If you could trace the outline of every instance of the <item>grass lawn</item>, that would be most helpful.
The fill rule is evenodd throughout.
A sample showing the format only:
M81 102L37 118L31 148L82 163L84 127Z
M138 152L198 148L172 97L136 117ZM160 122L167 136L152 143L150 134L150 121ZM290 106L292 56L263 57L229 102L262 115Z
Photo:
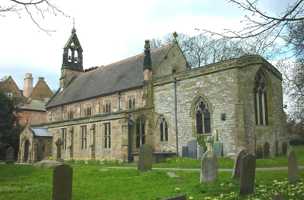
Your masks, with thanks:
M165 171L153 171L144 173L140 173L136 170L132 169L108 169L100 165L73 165L74 172L73 181L73 200L153 200L162 199L167 196L176 195L180 193L185 193L195 199L209 199L205 197L219 196L217 199L246 199L237 197L238 189L238 184L230 179L232 173L221 172L216 183L212 184L199 184L199 172L176 172L179 178L169 178ZM0 165L0 200L6 200L10 199L19 200L28 200L32 199L43 200L47 200L51 199L52 181L52 170L19 165ZM270 195L275 190L279 190L295 200L298 199L304 199L304 189L303 180L297 185L293 187L286 183L287 171L280 171L278 172L257 172L256 180L257 188L257 196L261 199L269 199L267 195ZM303 170L300 176L304 176Z
M154 164L153 167L168 168L176 167L177 168L200 168L201 164L199 160L197 160L186 158L171 158L166 161L166 162ZM259 167L278 167L287 166L288 162L287 157L285 156L281 156L279 157L264 159L257 159L256 162L256 166ZM295 151L297 156L298 162L299 165L303 165L304 167L304 146L294 146L293 148ZM233 168L234 164L234 160L227 158L219 158L219 167L222 168Z

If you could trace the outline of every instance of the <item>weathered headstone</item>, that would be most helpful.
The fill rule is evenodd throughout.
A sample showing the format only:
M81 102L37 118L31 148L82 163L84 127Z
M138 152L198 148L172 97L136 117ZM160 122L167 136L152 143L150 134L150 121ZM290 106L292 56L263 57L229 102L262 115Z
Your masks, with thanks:
M189 146L183 146L182 149L182 157L188 157L189 156L188 147Z
M213 143L213 151L217 157L221 157L223 154L223 143L222 143L218 141L217 141Z
M284 198L282 194L277 194L273 196L272 200L284 200Z
M141 146L139 154L138 169L140 171L147 171L152 169L152 164L153 160L152 149L150 145L146 144L145 144Z
M11 146L9 146L6 151L6 163L10 164L13 163L14 163L15 157L15 151L13 147Z
M71 200L72 198L72 180L73 172L72 168L68 165L60 165L56 167L55 166L53 173L53 193L52 200Z
M213 151L212 150L212 145L213 139L210 137L208 137L206 141L207 149L207 150L204 154L201 161L200 181L200 183L206 183L213 182L216 180L218 173L218 165L217 158Z
M243 195L251 194L254 192L255 180L256 159L254 155L248 154L241 158L241 167L240 186L240 194Z
M244 156L248 154L248 151L245 149L243 149L239 151L235 159L234 167L233 171L232 178L235 179L239 180L241 171L241 160Z
M189 157L196 159L197 159L197 142L196 140L192 140L187 143L188 149L188 153Z
M163 199L166 200L187 200L186 195L181 195L179 196L167 198Z
M299 179L299 171L296 155L294 151L292 150L291 150L288 155L288 179L290 183L293 183L298 181Z

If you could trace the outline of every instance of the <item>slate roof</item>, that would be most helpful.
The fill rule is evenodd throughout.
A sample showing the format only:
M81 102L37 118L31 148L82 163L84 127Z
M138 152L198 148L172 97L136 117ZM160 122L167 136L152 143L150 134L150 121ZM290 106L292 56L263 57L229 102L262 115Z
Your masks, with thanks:
M36 128L31 127L32 133L33 131L34 136L43 137L52 137L52 135L50 132L49 133L47 128L39 127L34 127Z
M62 91L58 91L51 99L46 106L48 108L60 105L79 101L83 100L113 93L129 89L143 86L143 65L144 53L137 55L106 66L99 67L98 69L86 72L80 75L74 80ZM152 65L159 65L165 58L172 47L170 43L169 45L154 49L151 49L151 53Z

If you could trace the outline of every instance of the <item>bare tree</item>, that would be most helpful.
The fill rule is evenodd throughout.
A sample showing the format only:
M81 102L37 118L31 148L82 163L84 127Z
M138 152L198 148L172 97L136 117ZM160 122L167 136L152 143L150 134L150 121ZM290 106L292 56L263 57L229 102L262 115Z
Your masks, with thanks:
M65 13L61 10L50 0L4 0L4 1L0 3L0 16L4 17L8 15L9 14L16 14L20 17L24 15L24 14L28 16L35 25L41 30L47 33L52 32L52 30L47 29L41 26L40 22L39 21L40 19L44 19L48 14L56 16L59 14L68 17Z

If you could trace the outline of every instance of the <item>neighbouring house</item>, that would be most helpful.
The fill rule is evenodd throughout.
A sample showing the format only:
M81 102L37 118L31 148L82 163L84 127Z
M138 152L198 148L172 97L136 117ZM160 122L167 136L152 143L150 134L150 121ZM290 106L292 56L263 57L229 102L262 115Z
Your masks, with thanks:
M23 132L26 132L26 127L30 127L34 125L42 124L47 122L47 115L45 105L51 97L53 93L47 84L43 77L40 77L34 87L33 84L33 78L31 73L26 73L24 80L23 90L20 90L17 85L13 78L10 76L3 78L0 82L0 91L4 92L7 96L16 100L17 104L17 109L16 114L18 123L21 127L21 131L20 135L24 136ZM34 152L30 152L36 148L31 148L31 151L27 151L33 154L37 154ZM19 147L20 146L27 146L20 143ZM22 142L21 138L19 142ZM24 152L24 149L21 150ZM48 147L49 149L52 147ZM36 158L40 158L39 156Z
M60 87L46 106L48 117L48 131L53 135L52 148L53 156L58 159L71 160L107 159L112 160L132 161L137 155L140 147L144 144L150 144L156 157L176 155L198 158L200 154L206 136L216 136L221 148L220 153L225 156L236 154L240 149L245 148L254 153L261 149L264 154L274 155L281 152L287 141L283 108L282 81L282 75L277 69L263 58L256 55L244 56L192 69L188 65L186 60L176 40L172 43L159 48L150 49L149 41L145 42L144 53L107 65L87 70L83 69L83 51L74 27L71 35L64 47L60 81Z

